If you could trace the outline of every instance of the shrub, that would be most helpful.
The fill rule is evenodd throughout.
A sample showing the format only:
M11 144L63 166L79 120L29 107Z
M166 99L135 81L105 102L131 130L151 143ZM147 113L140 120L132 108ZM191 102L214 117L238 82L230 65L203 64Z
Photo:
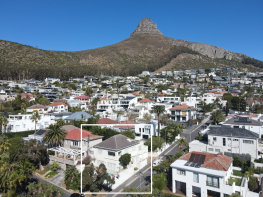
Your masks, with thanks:
M48 155L53 155L54 156L55 155L55 151L49 150L48 151Z
M258 187L257 179L253 177L250 177L248 184L248 186L249 190L253 191L257 189Z
M10 138L21 137L29 137L27 136L35 133L35 130L29 130L31 131L16 132L9 132L4 134L7 136L10 140Z
M131 154L125 153L127 154L122 155L119 159L119 161L124 168L126 168L129 163L130 163L131 159Z
M263 173L263 168L261 167L256 167L254 170L255 175L256 174L260 174Z
M50 167L52 171L57 171L60 167L60 165L58 163L54 161L51 165Z
M263 159L255 159L254 162L259 163L263 163Z
M139 169L137 168L136 166L134 169L135 171Z
M57 174L59 173L56 171L51 171L53 172L49 172L49 173L45 175L45 178L50 178L56 175Z

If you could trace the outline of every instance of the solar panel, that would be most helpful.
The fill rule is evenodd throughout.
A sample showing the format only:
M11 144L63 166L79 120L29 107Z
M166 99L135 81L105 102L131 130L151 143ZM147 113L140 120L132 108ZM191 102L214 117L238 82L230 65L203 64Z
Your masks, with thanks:
M199 159L201 155L200 154L196 154L193 162L198 163L199 163Z
M203 164L205 160L206 156L207 155L201 155L198 163Z
M193 162L196 154L194 153L192 153L190 157L189 161Z
M202 164L198 163L195 165L195 168L200 168Z
M188 161L185 163L185 166L189 166L192 162Z

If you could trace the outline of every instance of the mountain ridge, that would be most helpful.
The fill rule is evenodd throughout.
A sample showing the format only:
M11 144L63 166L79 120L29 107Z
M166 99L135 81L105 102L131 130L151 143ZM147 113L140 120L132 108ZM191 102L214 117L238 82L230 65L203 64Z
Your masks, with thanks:
M66 81L70 77L83 77L83 75L97 75L101 74L110 75L120 75L124 76L131 75L138 75L142 70L157 71L164 66L169 64L168 68L173 70L190 69L217 67L225 67L227 66L260 70L258 67L263 68L263 62L250 58L243 54L235 53L219 47L201 43L193 42L166 37L157 29L157 25L148 18L141 20L136 29L132 32L130 37L112 45L86 50L73 52L44 50L13 42L0 40L0 67L2 71L0 74L0 79L17 79L30 78L43 79L46 77L58 77ZM181 55L175 62L177 56L184 53L202 57L197 59L192 56ZM245 64L251 64L255 66L253 67Z

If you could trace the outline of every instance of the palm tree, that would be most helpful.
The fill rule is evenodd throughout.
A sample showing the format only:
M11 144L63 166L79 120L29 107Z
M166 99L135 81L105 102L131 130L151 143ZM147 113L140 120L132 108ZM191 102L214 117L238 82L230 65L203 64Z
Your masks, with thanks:
M180 150L182 150L184 144L185 148L186 146L187 148L188 144L184 138L180 138L182 139L178 139L177 141L178 147L179 145Z
M56 124L60 126L60 127L65 125L65 121L62 119L58 119Z
M213 113L212 114L210 119L213 120L214 123L217 124L220 122L224 121L225 119L226 118L221 110L218 110Z
M27 104L23 103L21 105L21 112L23 115L26 111L26 105Z
M38 112L35 112L31 117L32 122L35 122L35 134L36 132L36 125L39 119L40 121L41 118Z
M50 125L50 130L49 130L44 138L44 139L47 143L52 144L52 148L54 144L56 147L57 145L61 145L64 140L65 136L66 138L66 133L63 129L59 128L61 127L57 124L53 125Z
M10 149L8 148L12 145L8 142L8 138L4 135L1 139L0 137L0 153L4 153Z
M160 137L160 116L164 111L165 113L165 109L164 106L160 105L155 105L154 107L153 105L152 112L152 113L156 113L156 114L158 118L158 137ZM160 138L159 139L160 141Z
M8 121L7 117L1 114L0 119L1 123L5 129L4 130L5 134L6 133L6 129L8 122Z

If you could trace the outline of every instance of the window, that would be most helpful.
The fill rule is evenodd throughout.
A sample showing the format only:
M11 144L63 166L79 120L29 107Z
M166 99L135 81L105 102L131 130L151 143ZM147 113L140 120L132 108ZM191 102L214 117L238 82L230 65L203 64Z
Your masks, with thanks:
M243 129L245 129L245 126L242 126Z
M79 142L77 141L73 141L73 146L77 146L78 147L79 146Z
M193 173L193 181L199 183L199 177L198 173Z
M219 178L210 176L207 176L207 186L210 186L219 188Z
M185 170L177 170L177 174L182 175L184 175L185 177L186 172L185 174Z
M100 149L98 149L98 153L101 154L102 154L102 150Z
M215 152L220 152L220 149L215 149Z
M213 148L208 148L209 151L213 151Z
M223 138L223 146L226 146L226 138Z
M115 156L115 152L112 152L108 151L108 155L111 156Z
M118 155L120 156L121 155L121 151L117 153L119 154Z
M228 140L231 140L231 138L228 138Z
M141 128L139 128L139 132L141 132Z
M233 141L240 141L237 139L233 139Z
M90 150L90 154L95 154L93 153L95 152Z
M235 126L232 128L239 128L239 126Z
M216 141L216 137L213 137L213 141Z
M253 144L253 141L251 140L243 140L243 143L249 144Z
M231 151L231 149L228 149L228 151Z

